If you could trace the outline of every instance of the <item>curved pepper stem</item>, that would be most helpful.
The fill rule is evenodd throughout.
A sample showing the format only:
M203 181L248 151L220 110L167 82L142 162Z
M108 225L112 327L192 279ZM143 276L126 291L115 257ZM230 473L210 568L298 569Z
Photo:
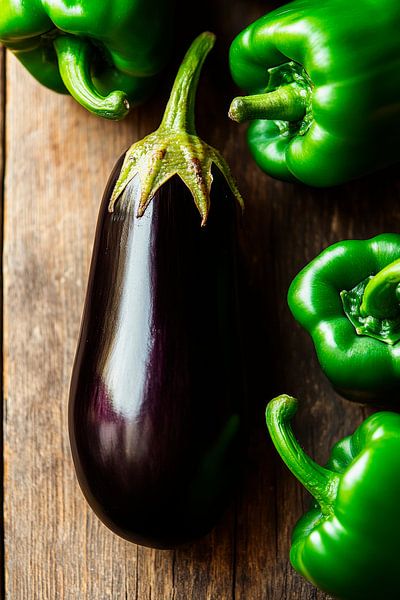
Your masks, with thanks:
M228 116L233 120L240 123L250 120L259 119L290 121L298 121L304 118L306 114L307 100L307 92L303 87L294 82L283 86L273 91L261 94L238 97L234 98L230 106Z
M91 78L90 67L90 56L92 49L90 43L82 39L66 35L60 35L54 41L54 46L57 54L60 74L65 86L73 97L89 111L98 116L114 120L120 120L126 116L130 108L127 96L123 91L114 91L106 96L102 96L96 89Z
M365 317L370 316L380 319L392 319L400 315L400 259L389 264L375 275L368 283L364 291L360 311L361 315Z
M289 395L281 395L269 402L266 411L266 420L268 429L275 447L288 468L316 500L324 514L331 514L333 510L333 505L336 498L338 485L340 480L338 475L314 462L303 450L294 436L290 422L297 410L298 401Z

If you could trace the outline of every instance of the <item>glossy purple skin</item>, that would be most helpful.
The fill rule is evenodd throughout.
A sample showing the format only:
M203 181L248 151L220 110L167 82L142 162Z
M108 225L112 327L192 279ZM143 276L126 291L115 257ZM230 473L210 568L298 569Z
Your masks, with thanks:
M120 536L139 544L159 548L170 548L193 540L211 530L231 499L238 474L241 431L240 407L243 399L243 383L237 291L236 243L237 204L220 172L214 173L211 210L206 227L200 227L201 219L189 191L177 176L164 184L140 220L136 216L138 195L135 180L117 203L113 213L108 212L109 197L121 167L122 157L116 166L105 191L99 216L80 337L72 376L69 412L70 441L77 476L86 499L103 522Z

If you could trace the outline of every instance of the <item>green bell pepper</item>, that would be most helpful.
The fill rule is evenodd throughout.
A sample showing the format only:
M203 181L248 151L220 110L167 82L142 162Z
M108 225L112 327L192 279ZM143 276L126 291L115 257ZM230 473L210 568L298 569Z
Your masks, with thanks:
M327 465L323 467L316 463L305 453L294 436L290 422L297 409L297 401L290 396L282 395L269 402L266 411L267 425L273 442L278 452L289 469L312 495L315 501L312 509L299 520L293 532L290 558L293 568L317 587L335 597L344 600L394 600L400 597L398 542L400 536L400 520L398 510L400 491L400 415L393 412L377 412L365 420L352 435L345 438L334 446Z
M237 85L252 95L234 99L230 108L230 117L238 122L252 120L248 133L248 143L254 159L265 172L279 179L302 182L315 187L332 186L361 176L400 160L400 108L399 96L400 82L400 5L398 0L326 0L320 3L313 0L297 0L261 17L237 35L230 47L230 65L232 76Z
M387 402L389 397L396 401L400 386L400 234L383 234L367 240L347 240L331 245L301 270L291 283L288 292L288 303L293 316L311 335L321 367L337 391L349 399L361 402Z
M172 1L153 0L150 6L146 0L2 0L0 12L0 42L12 51L33 76L42 84L55 91L62 93L69 93L90 112L109 119L121 119L126 115L130 107L144 100L150 93L155 83L155 78L166 62L170 40Z

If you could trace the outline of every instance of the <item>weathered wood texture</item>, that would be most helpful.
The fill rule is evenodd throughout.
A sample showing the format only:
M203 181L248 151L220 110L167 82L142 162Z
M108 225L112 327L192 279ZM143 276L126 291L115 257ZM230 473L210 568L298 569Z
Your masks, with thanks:
M4 170L4 138L5 88L5 74L4 70L5 58L5 53L3 49L0 49L0 207L0 243L2 248L3 226L3 192ZM0 494L1 511L0 518L0 595L4 597L4 533L3 496L3 461L0 462L0 477L1 481ZM1 402L0 415L0 453L3 454L3 405ZM0 329L0 335L2 341L2 323ZM0 310L2 310L2 297L0 300ZM0 273L0 281L2 286L2 273ZM2 383L1 381L0 388L2 391Z
M360 423L367 411L336 396L321 373L308 337L293 321L286 305L287 285L302 266L330 243L349 237L363 238L400 227L400 182L395 168L333 190L317 190L276 181L259 171L251 159L245 143L245 127L232 124L226 117L229 100L237 92L228 73L227 56L230 41L243 27L280 2L209 0L208 4L185 9L184 3L178 4L176 49L172 67L159 95L121 123L107 123L88 114L70 98L59 96L39 86L7 52L6 87L4 301L4 457L5 587L7 600L151 600L321 600L328 598L295 574L288 561L290 530L309 503L308 497L276 456L263 425L265 404L275 394L287 391L303 401L294 426L303 445L318 461L325 461L332 443ZM211 534L195 544L173 551L155 551L126 543L108 531L90 511L78 487L72 467L67 434L67 407L68 389L80 321L98 206L106 180L117 157L130 143L156 128L175 68L192 37L204 29L215 31L218 43L205 66L198 97L198 129L202 137L220 149L230 163L247 204L245 233L242 246L247 283L245 324L251 430L244 481L221 522Z

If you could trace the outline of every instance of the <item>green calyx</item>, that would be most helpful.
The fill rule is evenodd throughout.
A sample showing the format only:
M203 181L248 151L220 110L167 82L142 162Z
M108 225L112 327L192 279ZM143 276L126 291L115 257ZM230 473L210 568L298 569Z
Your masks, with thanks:
M201 217L201 224L205 225L209 212L212 181L211 167L214 163L224 176L239 203L243 208L243 201L226 162L219 152L199 138L196 132L194 114L196 91L202 66L205 59L215 42L215 35L209 32L204 32L197 37L188 50L178 71L162 121L158 129L135 144L127 151L121 171L110 200L109 211L113 211L115 203L131 180L138 174L141 184L141 196L136 216L142 216L151 200L159 188L174 175L178 175L190 190Z
M294 475L298 479L314 498L319 505L324 516L329 517L333 512L339 484L340 476L332 471L317 464L306 454L294 436L290 421L297 411L298 401L289 395L280 395L269 402L266 409L266 422L273 443L285 464Z
M359 335L366 335L391 345L396 344L400 339L400 260L395 260L374 276L366 278L351 290L340 292L344 311Z
M242 96L234 98L230 106L228 116L233 120L240 123L251 120L259 119L283 121L295 124L296 132L303 135L308 129L312 119L311 110L312 82L302 66L292 61L279 66L269 69L269 81L265 92L247 96Z

